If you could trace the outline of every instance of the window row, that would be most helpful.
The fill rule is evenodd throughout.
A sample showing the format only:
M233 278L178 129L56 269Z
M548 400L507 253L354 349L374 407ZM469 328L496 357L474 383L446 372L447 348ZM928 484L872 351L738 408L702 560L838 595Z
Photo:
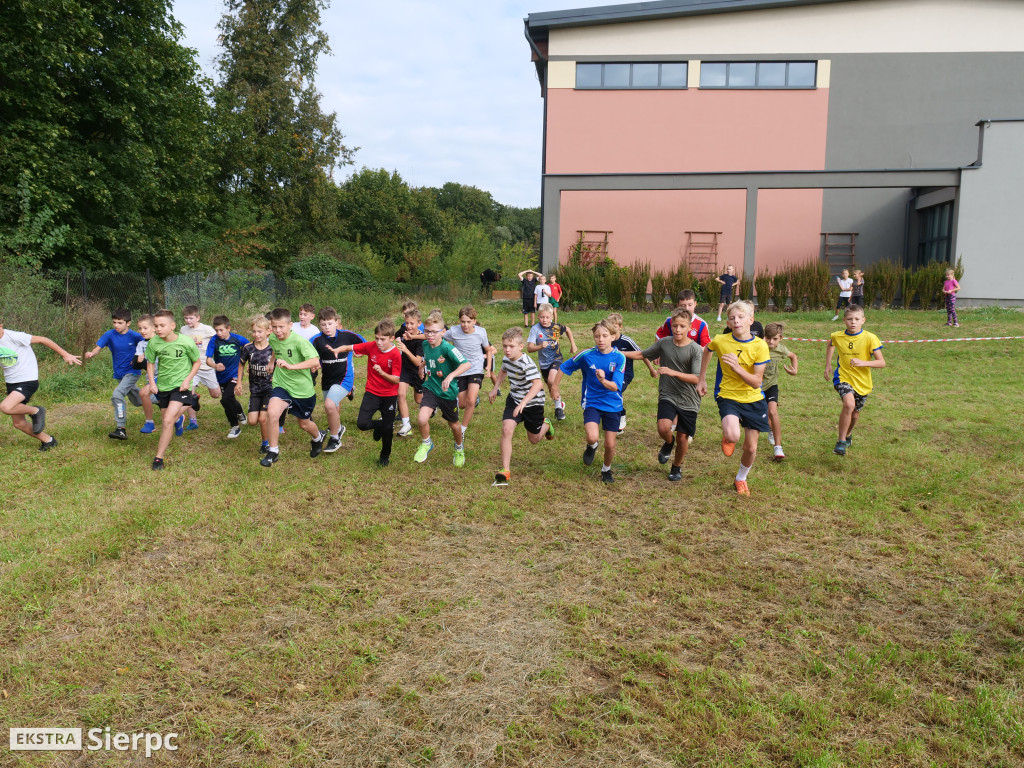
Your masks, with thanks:
M816 87L817 63L813 61L787 62L770 61L766 62L700 62L700 89L812 89ZM688 62L634 63L576 63L576 89L683 89L687 88Z

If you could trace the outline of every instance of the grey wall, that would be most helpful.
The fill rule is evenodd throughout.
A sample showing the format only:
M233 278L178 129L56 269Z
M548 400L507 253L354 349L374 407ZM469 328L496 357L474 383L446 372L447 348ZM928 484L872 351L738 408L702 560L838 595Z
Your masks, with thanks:
M911 199L911 191L902 189L826 189L823 196L822 232L856 232L856 263L863 267L878 261L887 259L903 264L904 228L907 201Z

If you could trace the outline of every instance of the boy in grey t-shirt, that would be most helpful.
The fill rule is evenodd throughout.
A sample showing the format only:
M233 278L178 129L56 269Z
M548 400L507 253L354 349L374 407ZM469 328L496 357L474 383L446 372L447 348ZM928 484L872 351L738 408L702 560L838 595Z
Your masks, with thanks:
M462 426L463 432L467 429L471 421L477 402L480 386L486 372L491 370L491 361L496 350L489 342L486 330L476 324L477 312L470 304L459 310L459 325L446 330L443 338L453 344L470 364L469 370L457 378L459 407L463 412Z
M660 359L659 376L659 396L657 416L657 429L664 443L658 454L658 461L663 464L674 458L668 478L672 481L681 481L681 465L687 451L689 439L695 435L696 421L700 406L700 397L697 390L703 348L688 337L693 315L688 310L679 308L673 311L670 318L672 337L660 339L641 353L646 360ZM675 433L673 437L673 422Z

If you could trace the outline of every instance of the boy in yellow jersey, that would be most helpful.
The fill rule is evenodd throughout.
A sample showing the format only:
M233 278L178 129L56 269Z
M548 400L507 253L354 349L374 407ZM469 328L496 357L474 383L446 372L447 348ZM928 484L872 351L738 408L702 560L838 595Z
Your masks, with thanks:
M851 305L844 312L845 330L832 333L826 347L825 380L831 383L842 399L842 409L839 422L838 439L834 449L835 454L844 456L852 441L852 430L857 423L859 415L873 387L871 368L884 368L886 364L881 351L882 343L876 335L863 330L865 319L864 309L857 305ZM833 352L838 353L836 368L832 369Z
M729 305L726 313L731 333L717 335L704 350L697 387L699 396L703 396L707 391L706 372L712 355L718 354L718 362L714 394L722 421L722 450L727 457L732 455L743 428L744 443L739 469L734 484L737 493L744 496L750 495L746 480L756 456L759 434L770 429L766 401L761 387L765 366L770 361L770 350L765 342L751 333L750 328L753 317L753 306L747 301L736 301Z

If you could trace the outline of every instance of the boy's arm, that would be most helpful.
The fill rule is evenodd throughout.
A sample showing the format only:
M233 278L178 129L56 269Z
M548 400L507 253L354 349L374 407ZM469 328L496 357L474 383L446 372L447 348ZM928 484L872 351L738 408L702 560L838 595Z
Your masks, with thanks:
M240 359L238 364L236 384L234 389L236 396L241 395L245 369L246 367L245 362Z
M885 368L886 364L881 349L875 349L872 354L872 360L867 360L867 361L857 358L851 359L851 366L854 367Z
M527 343L527 351L531 353L536 353L544 347L544 343Z
M660 375L676 378L692 385L696 386L700 380L698 374L687 373L663 366L662 366L657 369L657 373Z
M784 370L791 375L797 375L798 369L798 359L796 354L789 350L788 355L791 365L789 366L784 366Z
M544 383L542 378L537 378L532 381L530 389L514 410L513 414L517 416L522 413L523 410L530 401L543 389Z
M578 348L574 339L571 329L565 326L565 334L568 338L570 343L570 354L574 356L578 353Z
M153 362L146 360L146 372L148 384L153 393L157 392L156 380L155 375L155 370Z
M101 352L103 348L99 345L96 345L93 349L85 353L84 358L86 359L90 359Z
M710 349L705 347L703 351L701 360L700 371L698 376L697 389L699 396L703 397L707 392L707 386L706 375L711 356L715 353Z
M725 285L725 283L721 278L720 276L716 276L715 278L716 282L717 282L722 285Z
M832 361L834 350L831 339L826 344L825 369L825 378L826 382L831 383L832 381Z
M497 392L501 385L507 377L506 371L503 368L497 375L496 379L494 381L493 386L488 395L489 402L493 404L496 398Z
M374 366L375 371L384 379L393 384L399 384L399 375L389 374L383 371L383 370L379 364Z
M180 391L188 391L191 387L192 380L198 372L202 362L197 358L193 364L190 372L183 381L179 388Z
M471 364L469 361L465 361L461 364L447 376L442 380L442 390L447 391L450 387L452 382L471 368Z
M278 361L278 365L287 370L303 370L308 369L315 370L320 368L320 361L319 356L309 358L300 363L290 364L286 363L283 361Z
M37 336L31 336L30 344L40 344L49 348L59 354L69 365L72 364L82 365L81 357L71 354L47 337Z

